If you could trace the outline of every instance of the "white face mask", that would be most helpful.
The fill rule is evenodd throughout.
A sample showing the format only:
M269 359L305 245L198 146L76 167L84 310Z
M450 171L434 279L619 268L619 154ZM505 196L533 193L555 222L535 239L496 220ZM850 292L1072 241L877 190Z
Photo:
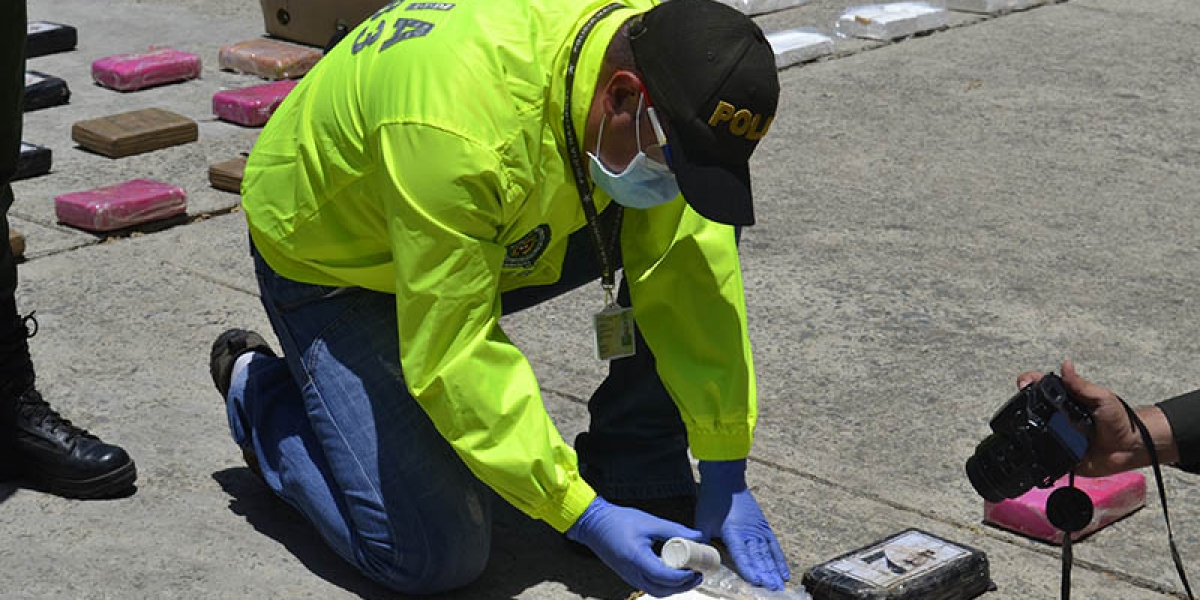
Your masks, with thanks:
M627 208L646 209L663 204L676 198L680 193L675 176L668 166L648 157L641 148L640 125L640 116L643 105L644 95L639 95L637 113L635 117L635 133L639 148L638 153L622 172L615 173L606 167L599 159L600 145L607 115L602 118L595 152L589 152L590 162L589 169L593 181L617 203ZM665 147L665 137L658 125L652 108L648 108L652 123L656 128L655 134Z

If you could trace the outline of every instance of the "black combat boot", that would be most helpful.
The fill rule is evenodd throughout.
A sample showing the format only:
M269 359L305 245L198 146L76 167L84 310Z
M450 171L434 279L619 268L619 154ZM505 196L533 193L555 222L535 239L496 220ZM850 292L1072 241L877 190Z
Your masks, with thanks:
M0 456L9 472L22 478L32 486L66 497L79 498L98 498L118 496L130 492L136 480L136 468L134 462L122 448L105 443L96 436L64 419L43 398L36 388L33 366L29 354L27 339L37 333L37 323L32 314L23 318L15 316L0 326L0 407L5 410L11 419L9 432L14 433L6 455ZM0 431L0 444L6 434Z

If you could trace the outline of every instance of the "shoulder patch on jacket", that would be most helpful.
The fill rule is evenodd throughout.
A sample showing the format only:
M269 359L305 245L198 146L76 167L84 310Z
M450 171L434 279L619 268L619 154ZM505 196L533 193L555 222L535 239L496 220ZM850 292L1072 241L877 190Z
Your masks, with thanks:
M503 264L504 268L531 268L541 256L549 244L551 237L551 231L548 224L541 224L512 244L508 246Z

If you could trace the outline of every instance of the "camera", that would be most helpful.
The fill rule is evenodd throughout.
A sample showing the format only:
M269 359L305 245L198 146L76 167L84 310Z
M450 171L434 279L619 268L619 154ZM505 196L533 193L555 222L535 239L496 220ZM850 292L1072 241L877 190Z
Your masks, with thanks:
M986 501L995 502L1020 496L1035 486L1048 487L1074 467L1086 453L1093 428L1091 410L1068 394L1060 378L1049 372L1039 382L1026 386L1004 404L991 419L990 426L994 432L977 445L974 453L966 462L966 472L973 487Z

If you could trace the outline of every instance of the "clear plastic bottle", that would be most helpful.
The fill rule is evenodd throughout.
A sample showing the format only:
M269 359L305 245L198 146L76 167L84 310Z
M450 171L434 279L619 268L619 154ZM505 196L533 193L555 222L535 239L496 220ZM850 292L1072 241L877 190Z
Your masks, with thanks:
M702 573L703 579L697 589L708 595L727 600L811 600L811 597L802 586L797 589L785 589L781 591L774 591L753 585L743 579L734 571L720 564L719 554L714 547L678 538L672 538L666 542L662 556L663 562L669 567L692 569Z

